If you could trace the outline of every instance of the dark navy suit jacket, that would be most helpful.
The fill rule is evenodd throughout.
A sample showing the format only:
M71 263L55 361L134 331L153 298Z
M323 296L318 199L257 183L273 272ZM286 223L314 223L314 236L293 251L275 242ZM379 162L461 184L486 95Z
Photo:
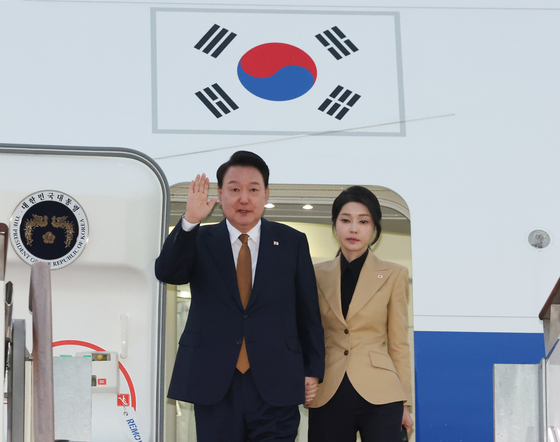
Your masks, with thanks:
M325 358L323 330L321 323L316 283L307 240L304 234L287 226L262 219L258 259L251 297L246 311L242 306L238 289L236 273L230 240L225 220L216 225L197 227L188 233L183 230L180 222L166 240L155 267L157 279L170 284L190 284L191 304L188 319L180 341L168 395L169 398L205 405L215 404L223 398L231 384L243 337L245 338L253 378L260 395L269 405L280 406L304 403L304 376L323 378Z

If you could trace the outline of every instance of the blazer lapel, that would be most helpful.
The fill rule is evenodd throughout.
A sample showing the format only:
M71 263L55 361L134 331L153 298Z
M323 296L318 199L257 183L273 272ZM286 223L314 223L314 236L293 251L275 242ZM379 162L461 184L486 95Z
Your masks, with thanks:
M342 323L347 324L342 314L341 297L341 284L340 261L340 257L337 257L324 266L321 271L325 273L317 280L321 280L320 289L334 314Z
M261 234L259 248L258 258L254 282L250 300L247 308L250 308L258 297L261 290L265 287L268 276L274 267L276 261L282 249L282 245L278 238L275 237L275 232L274 225L263 218L261 221Z
M221 273L224 278L232 296L239 307L243 310L238 288L236 271L232 251L229 234L225 219L213 228L208 228L208 239L207 243L210 254L215 262L217 268Z
M370 251L362 268L349 308L346 318L347 322L374 296L385 282L392 271Z

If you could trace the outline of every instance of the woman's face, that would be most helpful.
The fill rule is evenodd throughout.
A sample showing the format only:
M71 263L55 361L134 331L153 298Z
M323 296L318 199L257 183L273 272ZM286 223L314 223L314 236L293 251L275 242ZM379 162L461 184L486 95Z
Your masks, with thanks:
M373 220L369 211L364 204L356 202L349 202L343 206L336 220L335 229L335 233L340 244L341 250L345 257L349 262L361 256L366 250L375 232L375 228Z

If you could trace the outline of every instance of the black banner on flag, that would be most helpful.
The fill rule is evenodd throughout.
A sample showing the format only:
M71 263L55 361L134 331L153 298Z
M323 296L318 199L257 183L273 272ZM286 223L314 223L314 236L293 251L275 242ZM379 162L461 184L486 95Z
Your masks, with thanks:
M325 101L321 105L318 109L322 112L326 111L327 115L334 116L336 119L341 120L361 97L360 95L349 90L339 85L333 91Z
M194 48L212 56L216 59L237 35L227 29L223 28L216 24L214 24L198 42L194 47Z
M239 108L237 105L217 83L216 83L211 86L205 88L201 91L196 92L195 94L200 100L212 113L217 119Z
M358 49L350 39L336 26L335 26L328 30L316 35L316 37L327 50L338 60L350 55L353 53L358 51Z

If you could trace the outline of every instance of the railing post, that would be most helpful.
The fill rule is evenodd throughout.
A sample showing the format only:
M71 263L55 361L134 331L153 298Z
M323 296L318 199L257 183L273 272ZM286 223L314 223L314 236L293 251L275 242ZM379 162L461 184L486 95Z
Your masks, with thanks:
M7 257L8 241L8 227L5 223L0 223L0 281L5 281L5 273Z
M2 300L1 304L4 304L6 293L5 274L7 257L8 241L8 227L5 223L0 223L0 295ZM1 380L2 378L1 388L2 386L2 392L4 391L5 357L5 350L0 351L0 365L2 373ZM5 315L0 313L0 329L4 333L6 325L5 324ZM0 415L0 428L4 429L4 414L3 411ZM5 338L4 340L4 346L6 345Z
M54 428L54 405L53 372L52 325L51 283L49 266L43 262L36 262L31 269L30 300L30 309L32 312L33 324L33 412L34 442L53 442L55 437Z
M539 317L543 322L543 328L545 343L545 350L547 357L555 344L560 334L560 277L556 283L556 284L541 310Z

